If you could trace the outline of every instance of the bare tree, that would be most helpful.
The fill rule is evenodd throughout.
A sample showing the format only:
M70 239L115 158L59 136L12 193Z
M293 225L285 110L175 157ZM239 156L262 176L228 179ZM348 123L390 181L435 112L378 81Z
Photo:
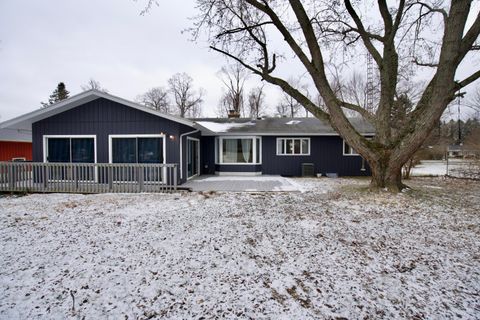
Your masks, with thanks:
M154 87L149 90L143 94L137 96L136 101L148 107L161 112L171 114L172 110L170 102L168 95L168 91L162 87Z
M102 87L102 86L99 81L97 81L92 78L90 78L87 84L81 86L82 91L95 90L103 92L108 93L108 90Z
M265 114L266 110L265 98L265 94L263 90L265 86L260 86L262 87L257 87L253 88L249 91L248 98L248 112L250 117L253 118L258 118Z
M478 85L469 96L465 105L468 108L475 113L478 114L480 113L480 85ZM476 115L474 115L474 117L479 117Z
M244 115L244 86L245 82L249 76L249 71L244 68L239 62L234 64L222 67L219 73L219 77L225 86L226 91L222 97L219 103L220 108L226 113L232 110L239 115Z
M480 47L477 41L480 31L480 15L472 9L472 0L439 1L433 0L401 0L393 2L378 0L362 12L362 1L316 1L302 2L297 0L281 1L251 0L197 0L197 8L201 11L192 30L194 38L207 28L212 49L234 60L267 82L279 87L319 119L326 121L358 152L368 161L372 171L371 187L376 188L387 188L395 193L405 187L401 179L401 168L423 143L459 90L476 81L480 76L479 67L472 65L472 74L462 79L456 78L456 71L467 55ZM355 58L349 60L348 56L359 56L359 50L366 50L372 58L373 64L379 73L380 85L376 108L373 112L355 103L346 101L334 89L329 64L338 63L337 56L346 57L342 63L353 66ZM399 76L404 69L414 75L420 68L430 68L432 76L422 89L421 97L406 115L405 127L398 130L393 116ZM287 62L285 51L291 54L302 66L302 71L309 77L325 104L325 109L321 108L300 89L295 87L277 72L277 65ZM345 110L353 110L374 126L376 134L374 140L368 140L354 127L345 114ZM271 41L272 32L278 32L284 40L283 46ZM467 20L470 16L473 23L467 26Z
M289 117L293 118L296 117L299 112L302 108L302 105L296 100L291 96L287 94L284 92L282 92L282 96L276 107L277 114L280 116L285 117Z
M203 101L204 92L203 89L196 91L193 86L193 80L188 74L184 73L175 73L168 81L169 87L174 99L174 106L178 115L183 118L186 117L198 117L201 113L201 105Z
M276 107L277 115L284 117L289 117L293 118L298 115L302 108L302 104L290 95L284 91L281 91L281 98L278 103ZM298 90L303 90L306 97L310 96L307 85L301 83L300 79L296 79L291 77L287 80L294 88L298 88Z

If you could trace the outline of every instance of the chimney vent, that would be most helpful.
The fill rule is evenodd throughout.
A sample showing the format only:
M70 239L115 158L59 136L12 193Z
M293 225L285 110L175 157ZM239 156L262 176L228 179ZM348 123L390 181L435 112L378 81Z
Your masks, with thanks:
M229 119L233 119L240 118L240 114L234 110L232 109L228 111L228 117Z

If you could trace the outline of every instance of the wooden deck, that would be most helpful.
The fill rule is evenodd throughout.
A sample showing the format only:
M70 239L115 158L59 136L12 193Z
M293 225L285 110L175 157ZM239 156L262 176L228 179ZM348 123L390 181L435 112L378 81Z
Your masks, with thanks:
M150 192L172 192L177 190L177 164L114 164L92 163L44 163L22 162L0 162L0 192L45 192L78 193L105 193L114 192L127 193Z

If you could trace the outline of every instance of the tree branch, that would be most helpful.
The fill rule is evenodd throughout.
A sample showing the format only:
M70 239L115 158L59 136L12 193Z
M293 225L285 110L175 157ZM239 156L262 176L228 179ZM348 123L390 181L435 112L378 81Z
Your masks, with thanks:
M374 115L367 110L366 109L354 104L342 101L340 103L342 107L357 112L365 119L373 125L375 124L375 119Z
M227 30L216 35L216 38L220 38L223 36L237 33L245 31L249 31L262 26L270 24L274 24L270 21L266 21L253 25L248 25L244 27L240 28L236 28L228 30Z
M268 5L266 1L262 4L257 1L253 0L244 0L249 4L269 16L272 22L282 35L284 39L294 52L308 71L312 74L314 74L315 70L308 57L297 42L295 40L277 15Z
M218 48L211 46L209 47L215 51L225 55L233 59L239 63L247 69L260 76L266 81L272 84L279 86L284 91L290 95L310 112L317 117L322 119L326 121L330 121L330 117L329 114L323 111L308 98L299 91L291 86L288 82L282 79L275 77L271 76L269 73L261 71L244 62L243 60L232 54L228 52Z
M419 66L425 67L429 67L436 68L438 67L438 63L428 63L419 61L418 58L414 57L412 61L414 63Z
M399 4L398 10L396 15L394 23L392 29L393 29L395 34L400 26L401 21L403 17L405 6L405 0L401 0Z
M480 32L480 13L478 13L476 18L473 24L467 32L463 38L460 50L460 62L470 50L474 49L474 44L477 39L478 39Z
M477 71L457 84L456 86L459 90L460 89L470 84L480 78L480 70Z
M393 28L392 21L392 17L388 9L387 5L386 0L378 0L379 11L380 11L382 18L384 22L385 33L384 34L385 38L390 38L392 33L392 26Z
M370 39L369 34L365 29L363 24L361 20L352 5L350 0L345 0L345 5L348 12L353 19L358 29L360 35L364 44L371 55L376 62L379 67L382 66L383 61L382 57L378 51L373 45Z

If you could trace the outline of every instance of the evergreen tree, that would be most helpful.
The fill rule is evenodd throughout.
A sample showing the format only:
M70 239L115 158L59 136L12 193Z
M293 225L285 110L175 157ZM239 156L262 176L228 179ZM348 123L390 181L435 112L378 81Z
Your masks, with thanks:
M47 107L58 102L68 98L69 96L69 92L66 88L65 84L61 81L57 86L57 87L49 97L48 103L42 102L41 103L43 108Z

